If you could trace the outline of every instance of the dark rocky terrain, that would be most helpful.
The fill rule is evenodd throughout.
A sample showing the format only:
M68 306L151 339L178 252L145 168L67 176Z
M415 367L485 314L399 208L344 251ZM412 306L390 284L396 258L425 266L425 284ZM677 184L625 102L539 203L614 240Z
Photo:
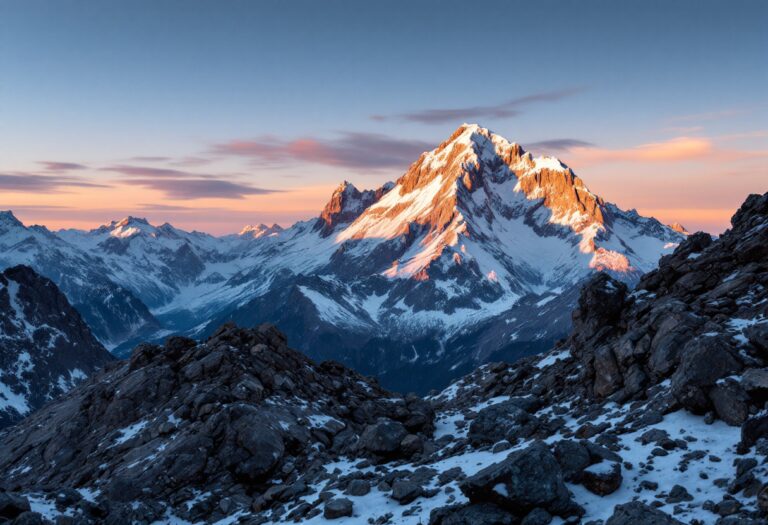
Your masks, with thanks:
M593 525L680 524L758 525L768 523L768 409L768 196L751 195L732 219L732 228L715 241L705 234L692 235L631 290L606 274L598 274L580 293L571 335L547 353L508 364L488 364L427 399L390 394L371 381L335 363L316 364L286 346L284 337L270 325L248 330L225 324L204 344L181 338L170 338L164 347L139 345L128 362L109 364L105 371L0 435L0 470L7 473L0 482L0 515L24 524L56 519L60 523L270 523L274 522L462 525L588 523Z
M114 359L95 338L81 317L52 281L38 275L30 267L18 266L0 272L0 428L19 421L22 417L63 393L109 362Z

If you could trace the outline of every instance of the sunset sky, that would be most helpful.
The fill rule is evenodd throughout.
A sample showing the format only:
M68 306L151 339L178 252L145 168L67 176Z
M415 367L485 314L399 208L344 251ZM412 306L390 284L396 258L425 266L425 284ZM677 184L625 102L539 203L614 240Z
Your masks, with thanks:
M433 148L463 122L477 122L539 154L556 154L604 199L697 230L719 233L748 193L768 192L768 1L646 1L426 2L292 1L77 1L0 0L0 209L12 209L22 221L56 227L89 228L131 214L217 234L237 231L246 223L277 222L285 225L317 214L335 186L345 179L364 189L397 178L422 151Z

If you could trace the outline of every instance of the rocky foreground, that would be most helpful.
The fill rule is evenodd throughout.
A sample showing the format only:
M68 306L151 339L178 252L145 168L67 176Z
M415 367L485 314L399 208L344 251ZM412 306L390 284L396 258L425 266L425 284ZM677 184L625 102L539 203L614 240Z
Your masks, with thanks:
M635 524L763 524L768 513L768 253L768 194L751 196L733 218L733 228L716 240L702 234L693 235L660 263L659 269L644 276L634 291L603 273L582 290L572 335L549 353L508 364L489 364L427 399L387 393L374 382L334 363L315 364L287 347L283 335L267 325L251 330L225 325L205 343L174 337L163 346L141 345L128 361L111 364L99 375L0 435L1 516L16 523L272 523L276 522L465 525L574 523Z

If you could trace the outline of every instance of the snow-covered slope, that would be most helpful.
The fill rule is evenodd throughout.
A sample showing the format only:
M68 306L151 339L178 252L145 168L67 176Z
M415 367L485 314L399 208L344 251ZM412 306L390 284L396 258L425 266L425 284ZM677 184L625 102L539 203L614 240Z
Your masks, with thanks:
M79 315L51 281L40 276L27 266L17 266L0 273L0 428L16 421L74 386L113 358L97 341Z
M109 347L113 347L126 340L156 331L160 326L145 304L128 287L122 286L113 277L114 265L109 265L97 252L82 248L67 241L64 235L52 232L41 226L25 227L10 211L0 212L0 270L20 264L31 266L38 273L54 281L70 302L79 312L102 343Z
M262 320L274 321L311 357L337 359L384 378L389 387L425 389L430 384L402 382L420 367L431 369L435 387L491 358L512 358L544 349L569 330L568 310L573 306L579 283L596 271L606 271L629 284L654 267L660 255L671 250L685 235L633 211L625 212L590 192L581 179L556 158L531 156L518 145L476 125L464 125L433 151L422 154L399 180L374 190L360 191L347 181L338 187L317 219L301 222L283 230L274 226L247 227L241 234L218 238L130 217L88 232L69 230L55 234L35 227L25 230L50 239L70 266L77 267L77 260L89 258L89 267L145 304L159 322L156 339L174 331L202 337L230 318L246 326ZM36 267L53 258L39 250L30 255L12 245L1 264L29 263ZM118 353L129 350L134 338L126 337ZM114 341L97 327L93 328L103 341ZM42 274L54 273L45 265Z
M313 357L339 359L372 373L403 377L414 366L443 368L438 377L468 370L502 350L507 358L539 350L567 332L569 321L566 313L573 304L579 283L596 271L607 271L624 282L634 283L641 274L655 267L660 255L669 252L684 236L652 219L624 211L594 195L574 173L557 159L531 156L519 146L477 125L462 125L443 145L422 155L396 183L363 193L346 182L337 189L319 220L296 224L268 243L256 244L249 253L255 264L226 285L242 301L208 326L230 319L247 324L259 318L274 320ZM467 340L482 334L488 343L481 349L467 344ZM396 388L425 388L423 384L407 384L387 382Z

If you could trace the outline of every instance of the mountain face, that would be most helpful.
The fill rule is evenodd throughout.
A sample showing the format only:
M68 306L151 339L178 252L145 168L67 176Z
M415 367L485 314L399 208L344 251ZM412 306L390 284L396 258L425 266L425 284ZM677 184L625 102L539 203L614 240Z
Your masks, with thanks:
M112 269L97 254L80 248L66 241L63 234L54 233L41 226L26 227L9 212L0 212L0 269L22 264L30 266L38 273L54 281L70 302L79 312L102 343L112 347L127 339L157 331L159 325L145 304L129 289L118 284L112 277Z
M507 363L487 364L426 399L389 393L372 381L334 362L317 364L287 347L285 337L270 325L247 330L224 324L204 343L174 336L162 347L141 344L131 356L0 435L1 511L11 517L56 519L63 514L80 523L381 523L446 525L566 523L759 525L768 514L768 413L764 408L768 391L768 194L750 196L732 220L733 227L715 241L706 234L692 235L639 280L633 291L606 271L592 276L579 294L570 336L546 353Z
M227 320L248 327L264 320L277 324L299 348L315 359L334 359L379 377L391 389L420 391L439 386L489 360L510 359L544 350L567 333L571 322L567 313L575 304L580 284L598 270L631 284L656 265L659 256L670 251L686 236L634 211L625 212L590 192L580 178L555 158L532 156L519 146L477 125L463 125L443 144L421 156L400 179L374 190L361 191L346 182L338 187L318 218L283 229L262 225L244 230L241 234L218 238L130 217L88 232L69 230L54 234L33 226L25 232L50 236L56 253L32 252L10 245L0 263L28 263L58 283L89 322L94 319L94 333L118 355L125 356L142 337L157 340L174 332L204 338ZM107 293L97 293L88 301L71 299L79 291L68 282L73 271L97 273L100 281L115 287L128 299L105 305ZM107 329L114 325L104 320L113 309L127 318L122 338ZM57 272L54 261L70 270Z
M84 321L50 280L41 277L28 267L17 266L0 273L0 428L12 424L50 400L59 396L114 359L93 336Z
M227 319L247 326L259 318L273 321L312 358L340 360L364 372L377 375L391 388L420 391L440 384L491 359L510 359L545 349L569 330L568 310L575 304L579 285L595 271L605 271L631 284L644 272L654 268L660 255L669 251L685 237L653 219L626 212L592 194L572 171L554 158L535 158L519 146L478 126L464 125L434 151L423 154L396 183L362 193L346 182L337 189L318 220L295 225L273 240L249 251L255 263L226 284L240 299L201 330L203 334ZM429 369L432 386L422 379Z

